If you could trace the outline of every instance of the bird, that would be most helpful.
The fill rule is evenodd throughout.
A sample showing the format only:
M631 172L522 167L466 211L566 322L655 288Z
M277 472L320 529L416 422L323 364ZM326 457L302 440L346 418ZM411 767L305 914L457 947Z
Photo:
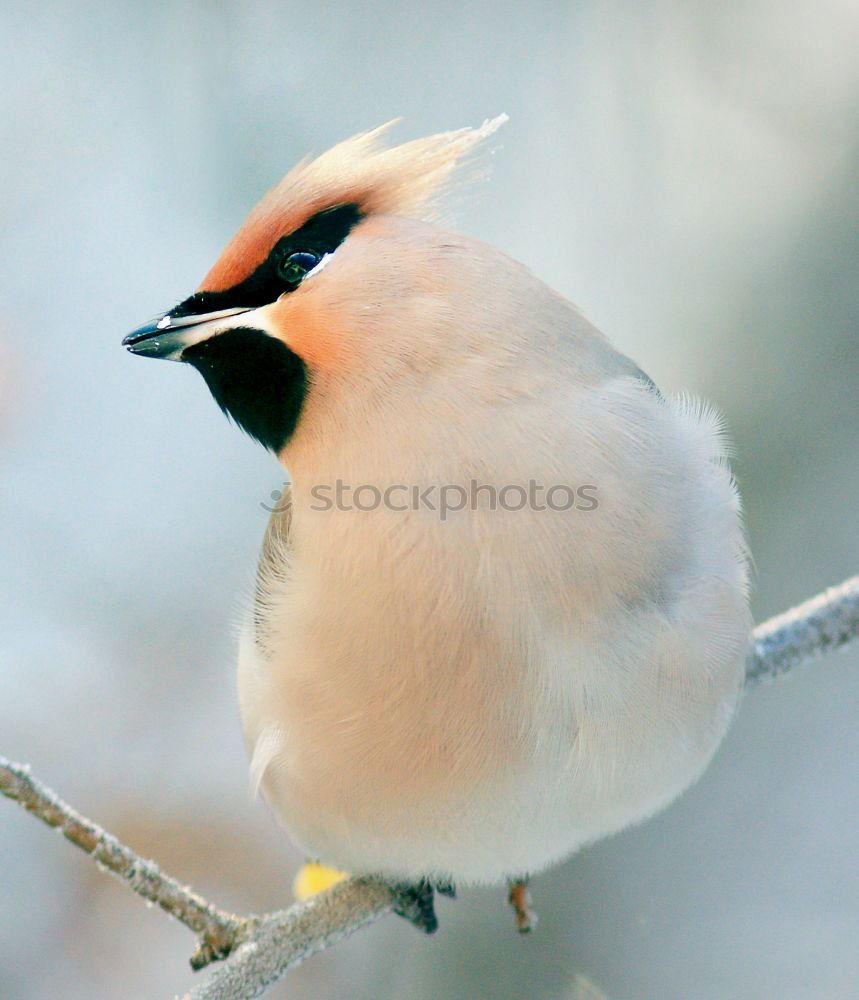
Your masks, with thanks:
M429 933L437 927L433 893L453 894L455 885L507 884L520 931L533 927L527 880L591 843L657 814L700 777L723 739L740 698L750 637L749 556L722 417L689 395L665 393L572 304L512 257L451 227L439 209L457 177L483 173L478 155L507 117L394 145L385 126L359 134L299 163L256 206L193 294L122 341L133 355L184 362L199 371L220 408L237 426L278 457L289 484L270 516L238 654L238 698L253 784L304 855L351 875L382 878L395 893L395 910Z

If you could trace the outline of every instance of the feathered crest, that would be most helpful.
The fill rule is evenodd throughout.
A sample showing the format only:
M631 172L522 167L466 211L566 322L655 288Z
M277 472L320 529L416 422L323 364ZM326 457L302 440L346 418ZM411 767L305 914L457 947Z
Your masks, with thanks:
M200 290L217 291L231 287L253 271L280 237L293 231L318 212L340 204L355 203L366 215L381 213L417 217L430 216L433 202L457 167L475 146L492 134L508 119L503 114L474 129L467 128L434 135L391 147L382 146L381 138L395 122L391 122L340 143L314 159L305 159L290 171L256 206L200 286Z

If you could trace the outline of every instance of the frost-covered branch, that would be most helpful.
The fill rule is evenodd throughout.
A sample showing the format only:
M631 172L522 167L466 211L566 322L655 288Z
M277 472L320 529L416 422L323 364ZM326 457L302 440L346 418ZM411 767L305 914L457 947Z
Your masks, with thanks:
M13 800L51 827L60 829L65 837L93 858L100 868L110 872L144 898L158 905L198 934L198 947L191 959L192 968L199 969L216 959L225 957L237 944L251 936L257 918L236 916L211 905L200 896L162 872L154 862L142 858L95 823L84 817L64 802L51 790L31 775L28 766L15 763L0 756L0 793Z
M220 910L161 871L153 862L144 860L90 820L80 815L29 773L28 767L0 758L0 790L50 826L61 829L65 836L144 898L156 903L198 934L198 946L190 962L198 970L216 959L227 959L209 978L186 995L188 1000L245 1000L258 996L290 968L392 910L395 902L391 888L372 879L349 879L305 903L263 916L239 916ZM826 652L846 645L859 637L859 575L756 627L746 669L746 686L753 686L764 678L775 677Z
M746 687L752 687L764 678L775 677L827 652L844 646L859 636L859 576L854 576L838 586L831 588L788 611L772 618L755 628L753 635L753 647L746 665Z
M268 986L280 979L287 971L315 953L326 948L391 911L394 901L392 890L380 881L365 879L348 879L308 901L263 917L252 940L239 946L222 965L217 968L208 979L194 988L183 1000L241 1000L260 996Z

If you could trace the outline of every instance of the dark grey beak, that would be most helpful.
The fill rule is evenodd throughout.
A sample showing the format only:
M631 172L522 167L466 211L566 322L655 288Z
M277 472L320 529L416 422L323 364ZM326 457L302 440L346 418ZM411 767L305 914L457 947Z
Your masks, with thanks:
M131 332L123 339L122 344L132 353L143 356L180 361L183 349L201 341L226 328L220 321L250 311L244 308L232 308L198 315L191 315L172 317L169 313L156 320L142 326Z

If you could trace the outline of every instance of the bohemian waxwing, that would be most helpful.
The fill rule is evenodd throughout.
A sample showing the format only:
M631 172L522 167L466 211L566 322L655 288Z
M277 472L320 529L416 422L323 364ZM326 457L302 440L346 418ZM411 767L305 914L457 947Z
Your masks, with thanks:
M432 887L510 880L521 929L528 926L524 877L662 809L702 773L726 731L741 689L750 630L744 536L718 415L695 401L666 397L575 308L523 267L492 247L430 222L432 204L458 163L505 118L385 149L380 129L350 139L289 173L257 206L194 294L123 342L136 355L185 361L200 371L221 409L279 458L291 478L291 492L274 512L266 535L254 603L239 653L239 696L253 779L284 827L309 856L351 873L380 875L398 887L401 910L432 931Z

